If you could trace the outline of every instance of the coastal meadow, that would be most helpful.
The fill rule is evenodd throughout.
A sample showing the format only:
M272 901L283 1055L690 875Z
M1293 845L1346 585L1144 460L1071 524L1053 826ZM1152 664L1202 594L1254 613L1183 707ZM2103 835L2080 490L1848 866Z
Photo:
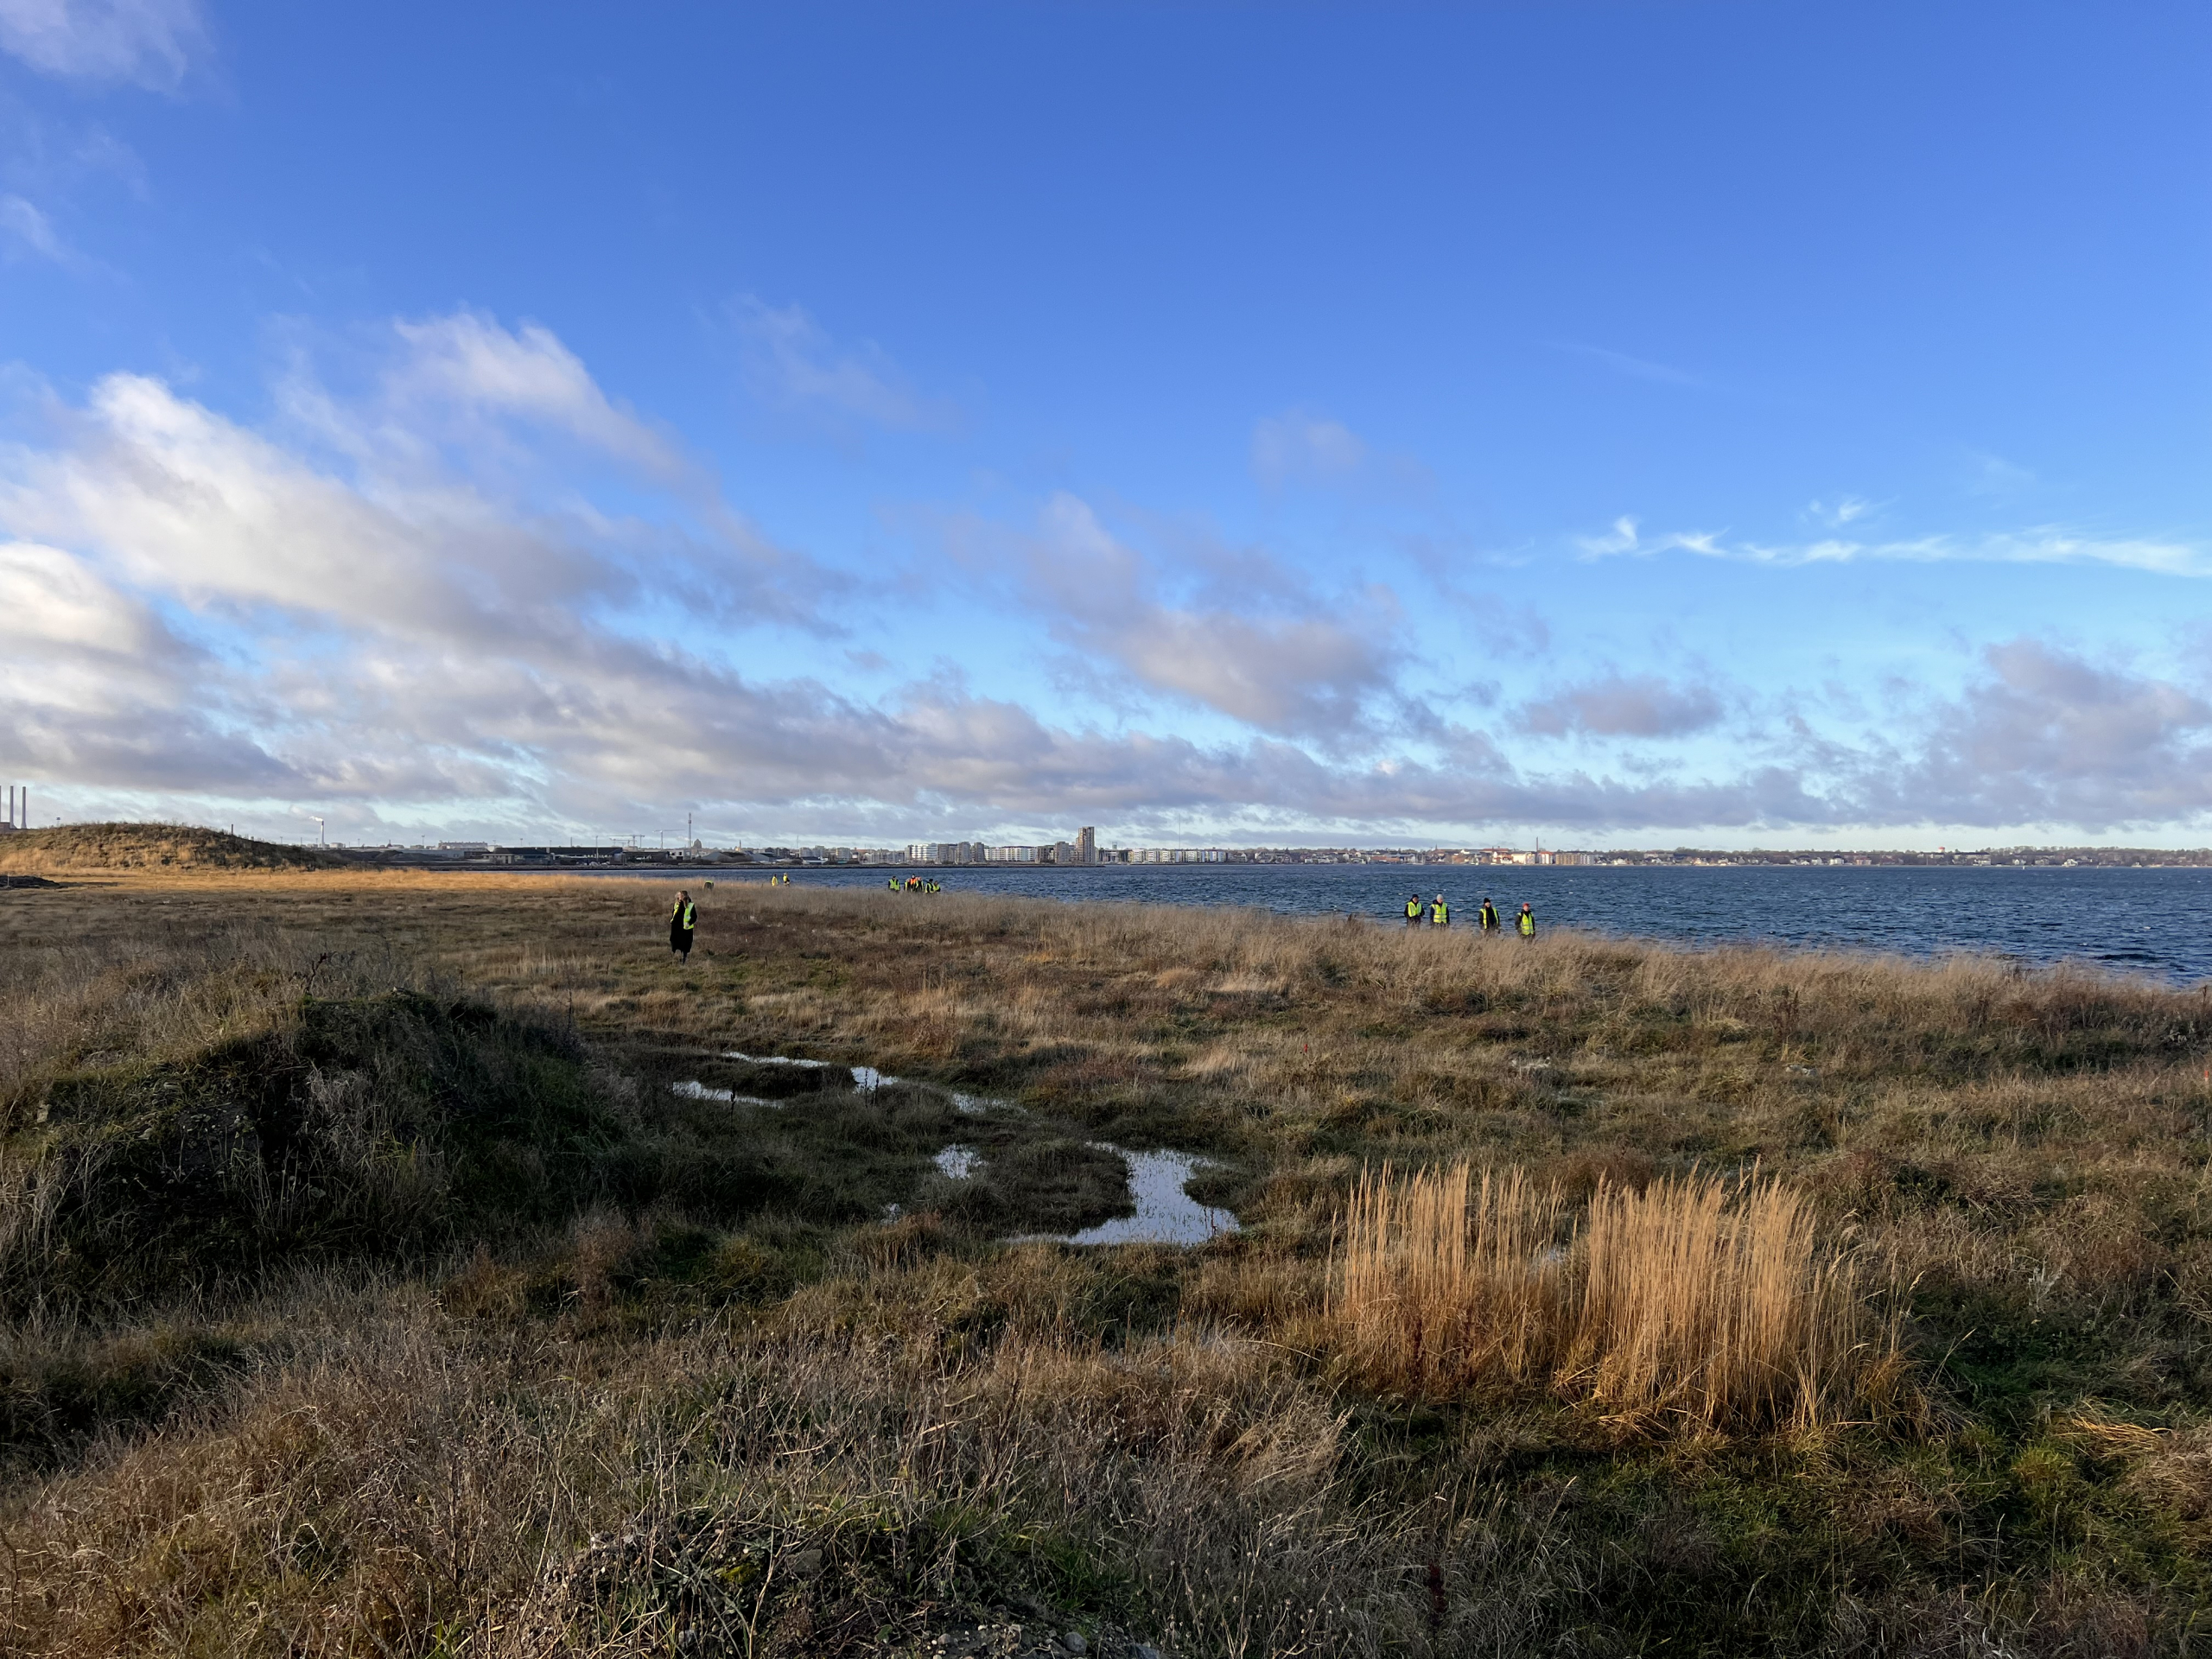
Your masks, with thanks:
M2210 993L2092 973L1546 935L1532 942L1332 918L701 881L698 949L682 964L665 950L666 881L183 868L92 874L0 897L0 1638L8 1651L449 1654L1066 1652L1267 1655L1502 1652L2191 1653L2207 1607L2212 1497ZM1110 1146L1196 1154L1192 1195L1240 1223L1204 1245L1019 1243L1127 1213ZM977 1163L956 1179L933 1157L958 1142Z

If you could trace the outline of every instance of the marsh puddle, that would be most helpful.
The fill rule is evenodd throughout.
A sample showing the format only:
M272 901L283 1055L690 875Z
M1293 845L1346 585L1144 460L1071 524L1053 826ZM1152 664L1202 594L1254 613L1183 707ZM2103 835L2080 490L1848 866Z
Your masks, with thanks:
M778 1066L849 1072L855 1091L866 1094L899 1084L901 1080L868 1065L847 1065L811 1058L777 1056L753 1056L733 1051L722 1053L721 1058L754 1065ZM688 1098L782 1109L789 1101L749 1096L711 1086L696 1079L672 1084L671 1091ZM952 1096L957 1109L980 1113L987 1108L982 1102L970 1105L973 1096Z
M785 1066L820 1070L842 1070L849 1071L855 1091L868 1093L899 1084L904 1080L868 1065L848 1065L812 1058L780 1056L754 1056L735 1051L725 1052L721 1058L749 1065ZM965 1092L948 1090L944 1091L957 1112L970 1116L983 1116L993 1110L1016 1111L1009 1103Z
M757 1096L741 1095L732 1090L715 1088L696 1080L685 1080L671 1084L671 1092L687 1098L726 1103L775 1108L781 1108L785 1103Z
M1193 1245L1241 1229L1231 1211L1199 1204L1187 1193L1187 1183L1212 1163L1194 1154L1171 1151L1129 1152L1111 1144L1092 1142L1092 1149L1121 1158L1135 1212L1076 1232L1027 1234L1009 1239L1009 1243L1047 1242L1081 1245L1139 1243ZM873 1067L789 1056L759 1056L728 1050L720 1058L740 1064L849 1073L855 1093L870 1094L903 1082ZM926 1084L912 1084L941 1094L960 1115L1020 1120L1027 1115L1008 1102ZM947 1180L975 1179L986 1166L982 1154L975 1147L956 1144L943 1147L930 1158L937 1172ZM748 1096L694 1080L671 1084L673 1092L688 1098L782 1110L791 1101ZM894 1203L885 1212L895 1219L905 1209Z
M946 1147L933 1155L932 1161L939 1172L948 1179L957 1180L969 1179L983 1162L980 1154L971 1147L956 1145Z
M1129 1188L1136 1206L1135 1215L1116 1218L1072 1234L1030 1234L1008 1242L1054 1242L1081 1246L1130 1243L1202 1244L1219 1235L1241 1230L1230 1211L1201 1205L1188 1194L1185 1185L1212 1161L1172 1150L1134 1154L1104 1143L1092 1143L1100 1150L1117 1153L1128 1167Z
M849 1071L855 1090L862 1092L871 1092L880 1088L898 1084L901 1080L867 1065L843 1066L835 1063L810 1058L775 1056L753 1056L732 1050L722 1054L722 1058L760 1065L787 1066L818 1070L842 1070Z

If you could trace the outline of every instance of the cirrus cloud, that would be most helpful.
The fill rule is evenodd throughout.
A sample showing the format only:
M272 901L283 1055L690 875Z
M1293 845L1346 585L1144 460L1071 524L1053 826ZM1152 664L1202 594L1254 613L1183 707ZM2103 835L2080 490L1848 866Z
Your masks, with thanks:
M752 393L771 406L834 422L855 421L896 430L942 431L958 425L959 411L950 401L920 395L882 349L868 340L843 345L832 338L801 305L775 307L750 294L733 300L727 314L741 343L744 378Z
M1605 533L1576 538L1583 557L1649 556L1681 550L1710 559L1782 567L1864 562L2101 564L2175 576L2212 577L2212 549L2191 541L2147 537L2098 537L2054 524L1975 536L1936 535L1868 542L1835 535L1808 543L1768 543L1730 539L1726 532L1679 531L1647 537L1633 517L1618 517Z
M177 86L207 43L205 21L195 0L0 0L0 48L41 73L83 80L123 82L162 91Z

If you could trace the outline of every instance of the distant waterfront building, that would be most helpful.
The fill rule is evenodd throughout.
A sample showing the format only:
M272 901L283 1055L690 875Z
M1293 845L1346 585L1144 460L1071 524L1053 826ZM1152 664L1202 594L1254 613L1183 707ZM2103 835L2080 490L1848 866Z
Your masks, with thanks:
M1095 865L1098 862L1096 827L1085 826L1079 830L1075 847L1074 862L1086 866Z
M943 843L909 843L906 852L906 862L922 864L965 866L1001 861L1001 855L1005 849L994 849L980 842L959 842Z

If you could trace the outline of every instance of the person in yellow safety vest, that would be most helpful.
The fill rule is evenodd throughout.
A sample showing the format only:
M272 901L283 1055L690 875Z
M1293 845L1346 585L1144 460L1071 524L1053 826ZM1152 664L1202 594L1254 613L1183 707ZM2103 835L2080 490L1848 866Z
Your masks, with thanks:
M1498 913L1491 899L1487 896L1483 899L1478 916L1481 931L1485 933L1499 930L1502 925Z
M1535 934L1535 921L1530 904L1524 901L1516 918L1516 927L1520 937L1525 939L1533 938Z
M1409 895L1405 906L1405 922L1409 928L1420 923L1423 906L1418 894Z
M899 884L897 879L893 878L887 878L887 888L892 891L897 892Z
M686 963L693 944L696 924L696 910L687 891L679 891L671 912L669 938L671 950Z
M1434 926L1447 926L1449 922L1449 907L1443 894L1439 893L1430 906L1430 924Z

